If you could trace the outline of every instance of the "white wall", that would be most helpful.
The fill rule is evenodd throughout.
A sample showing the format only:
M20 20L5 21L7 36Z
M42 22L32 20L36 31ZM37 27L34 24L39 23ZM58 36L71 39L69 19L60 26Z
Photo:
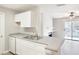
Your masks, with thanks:
M50 8L52 7L44 6L40 6L40 12L42 15L42 19L43 25L42 23L43 29L42 27L43 31L43 36L48 36L48 33L51 32L52 32L53 25L52 27L52 25L53 13L52 13Z
M36 7L31 9L32 12L31 15L32 18L31 18L31 25L32 27L31 28L20 28L21 30L20 32L24 32L24 29L26 32L32 32L32 30L34 30L34 28L35 28L35 29L38 35L40 36L42 36L42 24L41 24L42 22L41 22L41 17L40 17L41 15L40 15L40 10L39 7ZM33 28L33 27L35 27Z
M19 28L18 27L15 23L14 20L14 13L15 15L14 11L9 10L9 9L4 8L0 8L0 12L4 12L5 14L5 50L4 48L5 51L8 50L8 35L11 33L17 32Z
M53 25L52 24L53 22L52 21L54 17L59 18L57 17L62 17L68 15L66 13L70 12L71 11L78 11L79 9L76 7L72 5L67 6L69 5L65 6L67 7L58 7L52 4L50 5L51 4L47 5L39 5L39 7L34 9L32 9L32 13L33 11L32 16L32 26L35 27L36 27L38 34L41 35L43 34L43 36L47 36L50 31L52 31ZM19 32L17 31L21 28L19 26L15 24L14 20L14 16L15 12L8 9L2 8L0 8L0 11L5 12L6 16L5 21L6 19L6 26L5 24L6 30L5 28L6 34L5 32L6 37L5 44L5 50L8 50L8 37L7 37L10 33ZM43 25L42 23L43 21Z
M74 11L78 11L78 6L76 5L68 5L59 7L53 4L49 4L45 5L40 5L37 7L32 9L32 26L35 27L36 27L36 29L39 35L43 35L42 34L45 36L48 36L48 33L51 32L53 27L52 22L53 18L63 17L68 15L69 12ZM43 25L42 23L43 21ZM18 25L18 27L19 27L19 26Z
M47 4L49 5L40 5L37 7L32 9L32 26L36 28L37 31L39 36L43 36L41 35L46 36L48 36L48 33L51 32L52 32L53 25L52 24L53 20L52 22L53 18L57 17L55 18L62 17L63 17L67 15L66 11L67 12L69 12L71 9L73 11L74 8L70 8L72 7L72 5L64 7L56 7L58 6L51 4ZM77 9L76 8L76 10L77 10ZM42 22L43 22L43 23L42 24Z
M36 29L36 31L40 37L42 35L41 31L42 33L41 28L41 22L40 15L40 11L39 7L35 7L37 8L33 8L32 11L32 27L35 27Z
M6 36L6 40L5 44L6 42L5 47L6 47L5 50L8 50L8 44L9 40L8 42L8 37L7 37L9 34L18 32L19 28L15 22L14 21L14 14L16 14L12 11L7 11L6 14L6 22L5 20L6 26L6 30L5 28L6 34L5 32Z
M40 11L41 14L42 12L43 16L42 18L43 22L43 35L46 36L47 36L50 31L52 31L53 25L52 24L53 20L52 22L53 18L58 18L62 17L69 16L69 14L71 11L76 12L79 12L79 8L78 5L74 5L76 4L72 5L74 4L62 6L56 6L56 3L55 5L53 4L46 4L44 5L39 5ZM79 13L76 13L78 14L79 14Z

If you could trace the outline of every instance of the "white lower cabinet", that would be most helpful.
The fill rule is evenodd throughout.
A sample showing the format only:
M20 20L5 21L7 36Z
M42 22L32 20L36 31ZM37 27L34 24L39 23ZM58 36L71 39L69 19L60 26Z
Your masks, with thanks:
M15 54L16 53L15 48L15 43L16 45L15 40L17 40L13 37L9 37L9 51Z
M12 37L9 37L9 51L15 54L22 55L45 55L45 49L46 45L37 43L30 41L29 41L26 39L20 39Z
M29 41L21 39L16 39L16 54L21 55L44 55L45 53L45 45L37 43L36 43Z

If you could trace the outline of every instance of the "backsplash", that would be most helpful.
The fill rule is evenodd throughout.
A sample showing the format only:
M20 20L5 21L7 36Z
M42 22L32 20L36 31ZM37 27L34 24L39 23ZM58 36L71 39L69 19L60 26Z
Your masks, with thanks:
M37 34L37 32L35 28L33 27L24 27L22 28L21 26L20 31L21 33L30 34L32 35L33 33L33 35L36 34Z

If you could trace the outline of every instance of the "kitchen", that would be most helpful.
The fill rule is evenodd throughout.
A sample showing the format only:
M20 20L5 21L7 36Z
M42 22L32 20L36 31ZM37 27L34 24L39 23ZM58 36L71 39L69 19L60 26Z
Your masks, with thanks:
M79 44L75 44L79 42L75 41L72 42L71 40L67 40L68 38L65 40L64 35L64 30L65 30L64 26L64 22L69 21L71 21L71 18L73 18L72 20L78 21L79 12L77 7L79 6L78 4L49 4L20 4L1 4L0 7L1 7L0 10L0 28L1 26L0 31L0 54L4 54L10 52L16 55L16 54L19 55L19 54L22 55L22 54L25 55L29 55L27 54L33 55L33 54L37 55L41 54L42 55L49 55L53 54L52 55L56 53L57 56L57 54L61 55L61 53L62 52L62 54L79 54L78 50L78 45ZM22 44L19 44L19 38L21 43ZM30 51L33 50L35 50L31 52L27 52L28 51ZM13 41L12 41L9 40L12 38ZM63 45L65 46L61 49L62 46ZM22 51L20 52L16 53L17 51ZM24 43L22 43L26 41L27 42L27 43ZM30 44L26 44L29 43L32 43L32 45ZM77 25L75 29L79 26ZM14 44L11 44L11 42L13 43L14 42ZM22 48L19 48L20 45ZM26 52L28 53L24 53L25 50ZM63 43L66 42L65 45ZM75 30L77 32L75 33L79 32ZM76 43L72 43L74 42L76 42ZM73 50L72 51L72 52L69 51ZM67 21L62 21L65 20ZM73 46L74 48L71 47ZM59 51L61 50L62 50L63 51ZM79 34L75 34L77 35ZM75 45L76 45L77 45L76 47ZM68 47L69 45L69 49ZM34 48L31 48L32 47Z
M47 28L45 31L44 26L46 26L42 24L44 24L43 16L45 16L45 13L44 15L42 8L44 7L40 8L41 4L38 8L36 5L29 5L25 4L27 5L23 4L25 5L18 4L20 5L15 4L13 5L3 4L5 5L1 5L1 9L0 10L2 11L1 15L2 14L4 15L0 17L2 17L1 19L5 21L1 21L1 25L4 25L0 27L3 29L1 30L2 34L0 35L3 40L0 42L4 42L1 44L0 45L2 45L2 49L0 54L13 53L11 54L18 55L46 55L57 54L61 54L59 53L60 47L62 44L63 40L60 40L59 42L58 38L48 36L49 34L47 33L52 32L52 18L51 18L49 23L46 28Z

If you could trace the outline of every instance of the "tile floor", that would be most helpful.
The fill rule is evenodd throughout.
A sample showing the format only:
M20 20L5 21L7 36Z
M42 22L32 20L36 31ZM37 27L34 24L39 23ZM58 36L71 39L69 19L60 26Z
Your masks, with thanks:
M79 55L79 41L66 40L65 41L61 48L61 55Z

